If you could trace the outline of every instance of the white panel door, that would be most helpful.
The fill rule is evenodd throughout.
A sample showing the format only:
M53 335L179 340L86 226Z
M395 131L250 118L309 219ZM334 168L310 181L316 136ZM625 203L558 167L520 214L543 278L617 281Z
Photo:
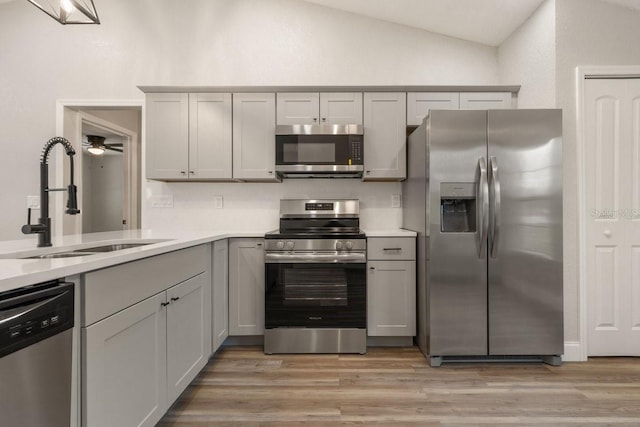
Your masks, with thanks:
M166 369L166 311L161 304L165 303L166 292L162 292L83 329L83 372L82 376L83 400L83 425L92 427L133 426L154 426L161 418L167 408Z
M350 124L363 124L363 94L360 92L328 92L326 93L320 93L320 124L337 124L341 125Z
M512 108L512 96L511 92L464 92L460 94L460 109L482 110L487 109L508 109Z
M588 356L640 356L640 79L588 79L585 84L585 170L586 184L585 193L587 210L586 229L587 260Z
M431 109L446 110L458 110L460 105L460 94L457 92L409 92L407 95L407 126L420 126L426 116Z
M275 171L275 125L276 121L275 100L275 93L239 93L233 95L233 179L265 181L278 180Z
M190 93L189 98L189 179L232 179L232 106L230 93Z

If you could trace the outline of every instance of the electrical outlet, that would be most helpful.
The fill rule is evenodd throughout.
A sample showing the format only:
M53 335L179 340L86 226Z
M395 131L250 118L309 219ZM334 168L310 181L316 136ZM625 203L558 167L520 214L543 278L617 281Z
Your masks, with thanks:
M32 196L27 196L27 208L38 209L40 209L40 196L30 195Z
M173 206L173 196L171 195L155 195L157 196L152 196L151 202L151 206L154 208L172 208Z
M400 208L401 206L401 195L399 194L392 194L391 199L391 207L394 208Z
M214 196L214 208L217 209L222 209L223 207L223 196L221 195L218 195Z

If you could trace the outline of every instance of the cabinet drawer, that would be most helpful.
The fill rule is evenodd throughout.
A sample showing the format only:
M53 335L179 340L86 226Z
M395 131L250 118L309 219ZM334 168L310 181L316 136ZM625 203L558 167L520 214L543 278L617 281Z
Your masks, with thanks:
M367 260L415 260L416 256L415 238L407 237L394 237L390 238L367 238Z

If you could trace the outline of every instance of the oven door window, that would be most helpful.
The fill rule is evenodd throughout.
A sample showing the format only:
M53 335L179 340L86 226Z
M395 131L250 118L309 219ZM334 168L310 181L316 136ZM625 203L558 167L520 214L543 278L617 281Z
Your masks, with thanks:
M290 264L266 264L265 322L266 328L285 327L347 327L362 328L366 327L366 271L365 264L337 264L333 263L321 264L292 263Z

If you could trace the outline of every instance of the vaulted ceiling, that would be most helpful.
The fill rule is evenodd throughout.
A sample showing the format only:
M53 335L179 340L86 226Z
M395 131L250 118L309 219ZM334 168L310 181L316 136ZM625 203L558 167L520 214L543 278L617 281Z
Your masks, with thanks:
M305 0L305 1L382 20L417 28L449 36L492 46L498 46L507 38L542 4L545 0ZM602 0L622 6L640 10L640 0Z

